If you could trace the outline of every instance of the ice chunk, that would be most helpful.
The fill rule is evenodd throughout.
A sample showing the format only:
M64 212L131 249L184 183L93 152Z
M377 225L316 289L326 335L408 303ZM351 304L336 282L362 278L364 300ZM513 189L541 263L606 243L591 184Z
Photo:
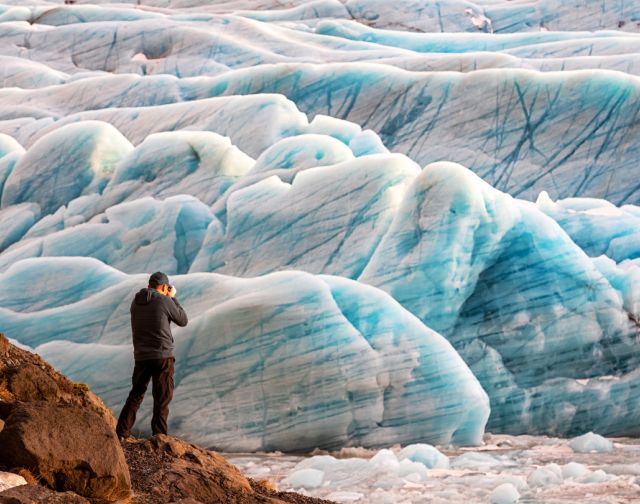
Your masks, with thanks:
M430 469L445 469L449 468L449 458L434 447L427 444L412 444L402 449L398 456L399 460L408 459L412 461L421 463Z
M492 467L503 465L503 461L491 454L479 452L467 452L454 458L451 462L451 467L456 468L475 469L483 471L489 470Z
M492 491L490 498L492 504L513 504L519 501L520 495L517 489L510 483L506 483L499 486Z
M424 464L417 462L410 461L409 459L405 459L400 461L397 470L399 476L403 477L409 481L414 482L426 481L428 478L428 471Z
M333 502L345 503L358 502L362 500L365 497L363 493L357 492L341 491L333 492L327 495L327 499Z
M554 463L552 463L536 469L528 476L527 481L530 486L535 487L546 487L552 485L558 485L563 483L563 472L561 467Z
M324 478L324 472L316 469L308 468L310 469L301 469L292 473L287 477L285 482L289 484L293 488L304 488L311 489L319 487L322 485Z
M603 470L599 469L592 472L589 472L577 478L580 483L601 483L609 481L616 478L615 476L607 474Z
M584 476L590 472L588 468L584 465L579 463L571 462L566 464L561 467L562 473L563 478L570 478L575 479Z
M631 428L624 417L586 413L598 403L573 393L575 382L550 384L547 380L564 377L570 368L574 377L619 374L619 360L602 358L606 348L614 348L635 361L632 342L637 329L632 325L618 293L556 223L529 204L500 193L462 167L447 162L426 166L407 191L393 221L359 279L382 288L391 294L428 325L447 335L488 390L492 401L491 429L524 432L534 425L554 431L576 425L576 417L585 417L583 426L601 422L605 430L620 432L614 423L623 429ZM579 391L600 395L602 385L593 381ZM582 285L592 285L593 289L583 290ZM603 349L594 353L594 344ZM532 374L539 365L541 374ZM609 334L617 343L609 344ZM531 387L536 393L523 392ZM567 402L558 403L559 396Z
M590 432L573 439L569 442L569 446L577 453L589 453L593 452L602 453L612 452L614 448L613 443L609 440L599 435L592 432Z
M390 471L398 471L399 466L399 462L397 457L394 452L389 449L382 449L375 455L369 460L370 464L378 468Z

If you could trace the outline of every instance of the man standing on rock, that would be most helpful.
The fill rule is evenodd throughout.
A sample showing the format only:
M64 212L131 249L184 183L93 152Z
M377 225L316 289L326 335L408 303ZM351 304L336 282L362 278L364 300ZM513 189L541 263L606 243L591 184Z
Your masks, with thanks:
M116 431L121 440L130 436L132 427L135 423L137 412L142 402L150 380L152 380L152 393L154 402L151 426L153 435L160 434L167 434L167 420L174 387L174 368L173 339L170 326L171 322L183 327L188 323L187 315L175 296L176 290L170 285L167 275L161 272L155 272L149 279L148 287L139 291L135 296L130 308L135 364L132 379L132 388L118 419Z

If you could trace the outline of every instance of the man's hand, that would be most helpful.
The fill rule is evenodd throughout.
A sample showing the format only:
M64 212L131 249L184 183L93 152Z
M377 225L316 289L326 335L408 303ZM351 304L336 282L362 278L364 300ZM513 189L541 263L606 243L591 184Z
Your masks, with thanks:
M177 290L175 287L176 286L168 286L168 290L167 294L170 298L174 298L176 296Z

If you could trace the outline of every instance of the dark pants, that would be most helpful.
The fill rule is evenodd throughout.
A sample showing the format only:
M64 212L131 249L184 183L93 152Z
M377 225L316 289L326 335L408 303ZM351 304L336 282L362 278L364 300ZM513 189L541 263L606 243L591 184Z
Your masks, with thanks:
M152 380L152 393L154 401L152 422L151 423L153 435L160 434L167 434L167 420L169 412L169 405L173 397L174 383L174 367L175 359L173 358L136 361L132 378L132 388L119 417L116 429L118 436L128 437L135 422L137 412L142 402L150 380Z

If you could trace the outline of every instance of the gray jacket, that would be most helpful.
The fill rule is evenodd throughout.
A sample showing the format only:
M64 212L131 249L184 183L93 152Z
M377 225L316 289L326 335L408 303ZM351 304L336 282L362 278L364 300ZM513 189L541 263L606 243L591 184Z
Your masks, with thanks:
M170 327L171 321L182 327L187 325L188 319L184 310L176 298L171 298L160 293L153 289L146 288L139 291L135 296L130 309L134 351L134 357L136 361L156 359L163 359L173 357L174 342Z

